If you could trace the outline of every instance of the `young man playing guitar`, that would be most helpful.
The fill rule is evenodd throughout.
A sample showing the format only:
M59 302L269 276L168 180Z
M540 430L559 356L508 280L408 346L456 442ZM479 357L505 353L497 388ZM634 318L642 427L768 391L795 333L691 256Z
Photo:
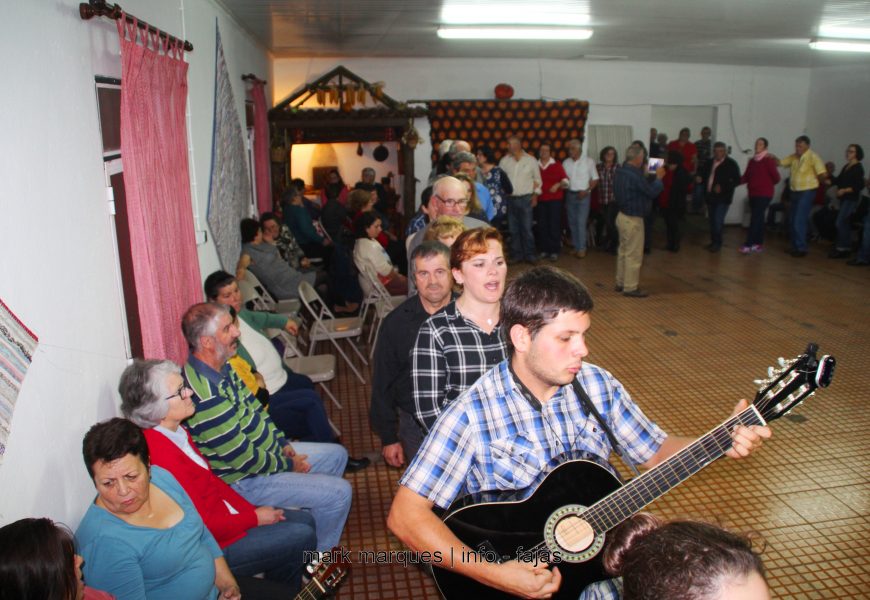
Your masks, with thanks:
M548 266L529 270L508 286L502 303L502 321L510 357L481 377L466 393L445 409L402 479L388 518L388 526L411 550L429 552L443 560L437 565L478 581L487 586L522 598L550 598L559 590L562 579L558 566L523 560L475 560L472 554L483 549L467 547L433 511L433 505L446 510L459 495L494 490L520 490L528 487L563 454L572 453L615 469L605 461L614 449L599 421L587 410L578 394L584 391L611 430L626 461L649 469L693 442L693 438L669 436L645 416L618 381L606 370L582 361L588 353L585 337L591 322L592 299L584 286L573 276ZM741 459L755 450L772 434L768 426L735 426L727 456ZM619 598L618 588L611 580L597 582L584 589L581 599ZM734 414L747 409L747 402L739 401Z

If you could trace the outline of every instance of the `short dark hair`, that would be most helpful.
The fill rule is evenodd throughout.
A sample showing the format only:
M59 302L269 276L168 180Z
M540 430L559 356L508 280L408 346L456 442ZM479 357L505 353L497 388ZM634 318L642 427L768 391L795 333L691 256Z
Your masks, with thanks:
M692 600L716 597L721 588L734 578L743 578L755 572L764 578L764 568L758 552L754 550L751 540L706 523L694 521L674 521L667 523L648 513L638 513L608 534L609 540L604 555L604 566L611 575L623 577L625 598L644 599L677 598Z
M430 258L437 255L443 256L448 264L449 268L450 256L450 248L441 242L436 240L429 240L424 241L413 250L409 258L411 263L418 258Z
M294 187L298 190L301 195L304 191L306 186L304 179L300 178L294 178L291 182Z
M91 478L94 476L93 467L98 462L111 462L128 455L133 455L140 459L147 468L150 464L150 457L146 439L141 429L131 421L119 417L115 417L92 426L84 437L82 449L85 465Z
M241 220L240 225L241 241L243 244L251 242L254 240L260 228L260 224L256 219L246 218Z
M759 137L758 140L762 141L764 144L765 148L769 147L769 141L764 137Z
M809 137L805 135L800 135L802 136L798 136L795 140L796 143L801 142L806 143L808 146L811 145L810 139Z
M614 146L606 146L600 151L599 156L599 161L603 162L607 153L611 150L613 150L615 155L614 158L614 163L618 163L618 152Z
M48 518L24 518L0 528L0 600L75 600L79 581L75 574L75 550L73 536L65 526L56 524Z
M265 222L270 220L274 221L280 225L281 221L275 213L270 211L261 213L259 221L261 228L264 226Z
M855 148L856 158L859 162L860 161L864 159L864 152L862 147L858 144L850 144L848 145Z
M726 148L727 150L727 146L724 142L718 141L713 144L713 148Z
M492 148L485 144L483 144L477 147L477 152L483 154L485 159L487 163L492 164L497 163L496 159L495 154Z
M357 221L355 234L357 239L362 238L367 238L368 236L366 230L370 227L377 221L381 219L378 213L371 211L361 213L361 214Z
M515 325L521 325L528 330L532 338L546 325L556 318L562 312L573 311L587 313L593 309L593 300L587 289L575 276L554 267L546 266L532 269L524 273L508 285L503 296L501 310L501 319L509 356L513 355L514 349L510 336L510 330Z
M222 289L236 281L235 276L222 270L220 270L211 274L205 279L204 286L204 291L206 299L212 301L216 299Z

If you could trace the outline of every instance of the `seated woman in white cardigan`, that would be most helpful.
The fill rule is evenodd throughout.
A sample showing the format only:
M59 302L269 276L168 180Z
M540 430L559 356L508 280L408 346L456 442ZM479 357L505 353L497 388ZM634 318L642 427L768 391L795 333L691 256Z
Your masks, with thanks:
M353 252L354 262L360 270L367 266L369 270L377 274L378 278L391 295L408 295L408 280L395 268L383 247L376 239L382 228L381 219L375 212L363 212L356 223L356 240Z

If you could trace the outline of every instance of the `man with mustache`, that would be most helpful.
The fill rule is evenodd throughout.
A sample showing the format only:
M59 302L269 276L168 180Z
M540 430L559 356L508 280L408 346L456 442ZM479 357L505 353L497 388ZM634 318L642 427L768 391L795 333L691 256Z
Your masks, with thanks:
M418 331L423 322L450 302L453 281L449 265L450 249L442 243L434 240L424 242L415 248L410 258L418 293L413 295L389 313L380 326L374 357L370 417L371 426L382 442L382 455L389 466L401 467L415 455L425 434L415 419L412 391L410 354Z

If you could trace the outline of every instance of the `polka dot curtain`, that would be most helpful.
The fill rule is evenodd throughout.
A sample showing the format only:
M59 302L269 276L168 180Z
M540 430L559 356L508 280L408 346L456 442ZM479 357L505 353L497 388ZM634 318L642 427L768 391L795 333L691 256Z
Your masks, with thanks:
M531 154L535 154L542 143L550 142L555 158L560 160L567 157L567 142L573 138L583 138L589 107L589 102L574 100L558 101L524 100L500 101L496 100L429 101L428 106L433 152L433 160L437 159L437 146L445 139L466 139L475 149L482 144L490 146L499 158L506 152L508 135L517 134L522 138L524 149Z

